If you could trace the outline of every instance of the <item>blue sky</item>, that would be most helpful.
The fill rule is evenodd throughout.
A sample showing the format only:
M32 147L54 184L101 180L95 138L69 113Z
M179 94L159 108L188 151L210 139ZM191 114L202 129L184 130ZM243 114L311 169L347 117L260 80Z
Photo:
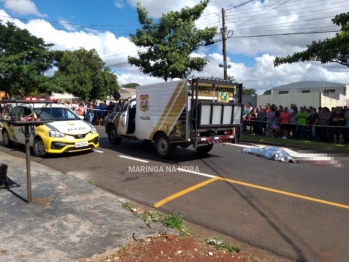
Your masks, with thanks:
M226 0L211 0L203 15L197 23L197 27L215 26L220 29L222 20L221 13L223 7L226 12L226 19L227 27L231 37L227 40L228 62L231 66L227 74L234 76L236 80L243 83L246 88L255 88L259 94L272 87L293 82L308 80L317 80L349 84L348 70L342 66L334 64L322 66L319 62L300 63L285 65L275 68L273 62L276 56L285 56L294 52L304 50L311 41L332 37L339 28L332 24L331 18L344 10L349 10L349 1L341 0L267 0L263 1L255 0L231 0L228 5ZM105 0L101 1L93 0L0 0L0 20L13 22L19 27L28 29L32 34L42 38L48 43L54 43L56 49L65 50L75 50L81 47L88 49L94 48L106 63L117 74L120 84L134 82L145 84L164 81L141 73L138 69L127 64L127 55L137 55L137 47L128 39L129 33L134 33L139 25L136 9L136 2L140 1L146 8L152 18L156 19L168 11L178 11L183 7L198 4L199 0ZM223 70L217 66L223 62L221 40L214 45L200 48L193 56L207 57L210 61L202 73L192 73L198 76L207 77L223 77ZM217 32L215 39L219 40L222 36Z

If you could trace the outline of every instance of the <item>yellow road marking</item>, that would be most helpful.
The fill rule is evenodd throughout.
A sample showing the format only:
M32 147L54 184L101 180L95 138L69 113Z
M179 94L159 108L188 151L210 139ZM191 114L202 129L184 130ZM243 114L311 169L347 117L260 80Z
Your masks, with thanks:
M219 177L214 177L205 181L190 187L172 195L154 204L155 209L160 207L166 203L179 197L197 189L213 182L220 179Z
M307 200L333 206L349 209L349 206L347 205L337 203L315 198L305 196L280 190L270 188L248 183L238 181L230 179L222 178L218 178L221 180L226 181L232 183L241 185L267 191L276 193L293 197Z
M184 195L199 188L207 185L215 181L219 180L240 185L254 188L275 193L289 196L310 201L319 203L338 207L346 209L349 209L349 206L347 205L315 198L289 192L275 189L257 185L239 181L231 179L223 178L216 176L212 178L183 190L168 197L154 204L154 208L158 208L170 201L171 201Z

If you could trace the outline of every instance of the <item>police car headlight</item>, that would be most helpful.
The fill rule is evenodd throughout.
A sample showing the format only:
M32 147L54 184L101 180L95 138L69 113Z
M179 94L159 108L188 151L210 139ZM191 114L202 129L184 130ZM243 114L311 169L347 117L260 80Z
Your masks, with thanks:
M52 137L64 137L65 135L58 131L50 130L49 132L49 136Z
M96 134L97 133L97 129L93 126L91 128L91 134Z

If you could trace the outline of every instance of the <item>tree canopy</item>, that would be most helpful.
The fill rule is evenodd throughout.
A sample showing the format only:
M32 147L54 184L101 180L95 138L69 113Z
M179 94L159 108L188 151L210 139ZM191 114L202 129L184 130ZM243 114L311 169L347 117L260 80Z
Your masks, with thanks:
M341 29L339 33L336 33L335 37L331 38L327 38L324 40L314 41L309 45L307 45L307 49L301 52L295 52L292 56L288 56L284 58L277 57L274 61L274 66L276 67L282 64L299 62L312 61L319 61L323 64L328 63L336 63L347 66L349 67L349 11L335 16L332 20L333 23L338 26L341 26Z
M243 96L256 96L257 94L255 89L251 88L244 88L243 86L242 95Z
M50 80L48 76L44 75L45 72L53 67L53 63L60 53L56 51L52 51L48 50L54 45L50 44L47 44L41 39L30 34L27 30L18 28L12 23L8 22L4 24L0 21L0 91L4 91L11 96L23 96L31 94L37 94L42 92L51 91L62 92L63 89L53 84Z
M170 78L185 78L190 74L192 70L202 71L208 60L203 58L190 56L193 52L199 49L199 47L212 40L217 31L216 27L207 28L200 30L195 27L195 21L199 19L210 0L201 0L199 4L191 8L186 7L179 11L172 11L163 15L156 24L149 16L146 9L139 3L137 5L138 19L141 25L135 34L130 35L131 41L138 47L146 48L148 51L138 51L138 57L128 57L128 62L132 65L138 66L141 72L157 77L161 77L166 81Z
M271 90L269 90L271 89L267 90L262 94L265 95L270 95L271 94Z
M128 84L124 84L123 87L128 88L134 88L138 86L141 86L137 83L126 83Z
M59 70L55 72L53 81L63 87L67 92L72 94L85 100L92 100L96 99L105 100L107 96L114 94L119 88L116 75L107 67L94 49L88 51L82 48L75 51L65 51L61 58L57 61L56 65Z

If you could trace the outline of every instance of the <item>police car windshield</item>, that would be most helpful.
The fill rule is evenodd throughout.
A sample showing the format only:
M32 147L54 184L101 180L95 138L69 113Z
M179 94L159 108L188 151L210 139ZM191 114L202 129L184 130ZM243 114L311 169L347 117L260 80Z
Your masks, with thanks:
M68 120L81 120L74 112L67 108L54 108L54 106L51 110L51 108L43 108L35 109L35 112L37 117L42 119L43 120L65 121Z

